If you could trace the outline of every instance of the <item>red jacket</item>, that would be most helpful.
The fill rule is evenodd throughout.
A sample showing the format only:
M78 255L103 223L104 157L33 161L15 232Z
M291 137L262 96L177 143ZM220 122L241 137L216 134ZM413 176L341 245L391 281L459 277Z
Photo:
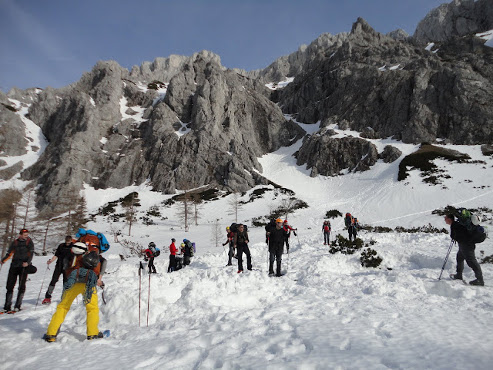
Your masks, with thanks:
M172 255L176 255L177 249L174 243L175 242L172 242L169 247L170 251L171 256Z

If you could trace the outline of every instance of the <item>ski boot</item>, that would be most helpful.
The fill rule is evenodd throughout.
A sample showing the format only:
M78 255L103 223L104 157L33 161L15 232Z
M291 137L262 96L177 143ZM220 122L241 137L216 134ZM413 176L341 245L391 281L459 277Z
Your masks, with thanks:
M44 300L43 298L42 305L46 305L51 303L51 298L45 298Z

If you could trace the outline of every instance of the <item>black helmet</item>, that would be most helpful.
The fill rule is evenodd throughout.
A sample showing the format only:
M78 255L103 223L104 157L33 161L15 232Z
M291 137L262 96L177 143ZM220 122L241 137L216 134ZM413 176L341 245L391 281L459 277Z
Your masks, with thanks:
M93 269L98 266L99 260L99 256L96 251L90 251L92 252L86 254L82 257L82 261L83 267L84 267L88 269Z
M154 242L150 242L148 246L149 248L156 247L155 243Z

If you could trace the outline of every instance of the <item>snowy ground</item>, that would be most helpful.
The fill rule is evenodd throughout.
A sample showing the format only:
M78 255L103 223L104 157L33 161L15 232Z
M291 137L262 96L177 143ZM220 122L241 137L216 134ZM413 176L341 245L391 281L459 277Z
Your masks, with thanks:
M227 257L222 247L211 242L212 222L219 218L222 232L231 219L228 215L228 197L204 205L199 225L185 233L176 219L176 208L161 208L164 219L153 226L135 225L131 237L122 237L145 245L153 240L164 252L156 260L157 274L150 279L150 313L147 319L149 275L142 276L141 323L139 328L139 295L138 258L120 261L121 246L114 242L107 256L109 263L105 293L107 306L100 301L100 329L112 329L111 338L90 342L85 340L85 311L80 299L69 312L56 343L47 344L40 339L45 332L61 293L61 283L56 287L52 306L35 306L42 283L42 299L51 274L45 267L48 256L33 259L39 271L28 281L23 313L0 316L0 369L68 369L83 361L83 367L134 369L246 368L289 369L491 369L493 333L489 324L493 308L493 265L482 265L487 287L473 287L446 278L455 270L455 247L440 282L438 278L450 240L447 234L361 233L363 241L375 240L373 247L383 259L381 269L361 268L358 253L352 255L330 254L322 242L321 226L326 212L334 209L355 214L363 224L412 227L430 224L446 228L442 218L430 212L448 205L492 208L493 159L482 156L479 147L451 146L487 164L454 164L436 161L452 178L437 186L425 185L416 170L405 182L396 182L398 162L391 164L378 163L371 171L331 178L310 178L306 169L296 166L291 154L299 147L299 143L260 158L264 175L273 181L296 192L296 196L309 204L310 208L299 210L288 219L299 230L298 237L293 237L289 256L284 255L283 266L286 276L270 279L267 274L267 255L263 228L249 227L254 270L238 275L235 267L225 267ZM94 210L106 202L117 199L134 190L138 192L144 210L170 197L150 192L149 187L143 185L121 190L96 191L86 188L90 208ZM189 267L171 274L166 273L168 261L166 247L173 236L178 240L185 237L197 243L197 254ZM251 225L251 218L265 215L280 202L280 195L273 190L242 208L239 221ZM111 236L111 229L119 228L126 233L125 225L98 220L88 226ZM493 241L488 239L477 247L476 254L493 255ZM405 155L415 150L415 146L393 142ZM336 233L345 233L340 218L331 220ZM0 272L0 284L5 285L8 263ZM380 151L390 140L374 140ZM473 272L466 266L465 279L473 280ZM359 135L353 132L342 131L338 135Z

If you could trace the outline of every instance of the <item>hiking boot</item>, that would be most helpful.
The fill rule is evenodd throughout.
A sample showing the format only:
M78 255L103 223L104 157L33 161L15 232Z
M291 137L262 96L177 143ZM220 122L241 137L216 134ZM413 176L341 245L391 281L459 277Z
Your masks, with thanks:
M103 333L101 332L100 332L96 335L87 336L87 340L99 339L104 337Z
M232 266L232 263L229 263L225 266Z
M455 280L462 280L462 275L456 274L452 274L454 275L450 275L451 278Z
M55 342L56 340L56 335L50 335L44 334L43 339L47 342Z
M242 270L238 270L237 273L242 273L244 271Z
M274 271L269 271L269 275L274 275Z
M484 281L479 279L476 279L469 282L470 285L479 286L484 286Z
M43 305L48 304L52 303L51 302L51 298L47 298L43 299L42 303Z
M22 309L19 307L14 307L13 313L14 311L16 313L21 311Z

